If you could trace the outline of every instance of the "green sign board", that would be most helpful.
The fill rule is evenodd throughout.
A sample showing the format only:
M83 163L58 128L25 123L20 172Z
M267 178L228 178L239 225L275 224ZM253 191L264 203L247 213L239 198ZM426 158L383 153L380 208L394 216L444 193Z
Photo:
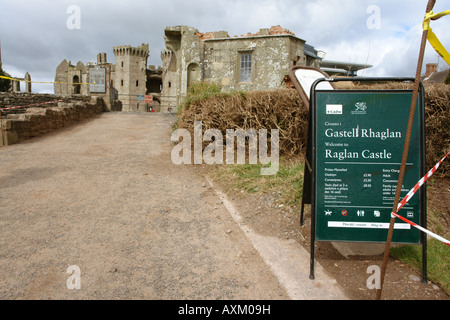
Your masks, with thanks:
M398 180L412 97L412 90L320 90L316 90L312 98L313 142L313 203L315 215L315 232L317 241L386 242ZM422 91L418 99L405 175L400 200L404 198L410 189L421 179L424 169L424 125L422 95ZM392 242L400 243L421 244L420 233L417 229L400 221L396 221ZM424 191L420 190L398 214L422 226L422 200Z

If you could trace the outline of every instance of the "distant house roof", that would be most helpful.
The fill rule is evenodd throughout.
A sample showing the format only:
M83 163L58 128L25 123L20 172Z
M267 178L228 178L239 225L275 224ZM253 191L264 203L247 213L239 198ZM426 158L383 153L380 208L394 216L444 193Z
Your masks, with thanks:
M437 72L434 72L429 76L425 78L424 76L423 79L422 79L424 83L444 83L446 78L449 73L449 69L441 71Z

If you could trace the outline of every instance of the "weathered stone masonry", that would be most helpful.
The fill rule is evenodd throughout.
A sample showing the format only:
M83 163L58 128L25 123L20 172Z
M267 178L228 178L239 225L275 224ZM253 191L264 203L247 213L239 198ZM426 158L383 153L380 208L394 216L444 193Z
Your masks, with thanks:
M257 33L238 36L230 36L227 31L201 32L192 27L183 25L164 28L165 49L161 52L162 67L147 66L147 61L150 55L149 43L134 47L127 45L114 47L115 64L107 62L106 53L98 53L97 62L84 64L80 61L75 65L65 59L57 68L55 79L55 94L68 95L86 95L103 97L108 111L143 112L176 112L178 106L182 104L190 87L197 82L203 82L219 84L225 92L237 90L250 91L278 89L289 86L288 75L290 68L294 66L306 66L319 68L331 75L356 76L358 71L372 66L367 65L325 60L325 52L316 49L290 31L280 26L260 29Z
M279 26L275 26L268 29L262 29L255 34L230 37L226 31L202 33L194 28L186 26L166 27L164 36L166 48L161 55L163 66L163 88L161 96L161 104L176 106L182 103L191 85L196 82L208 82L220 84L224 91L242 90L248 91L278 89L286 86L285 80L290 68L295 65L304 65L319 68L322 58L318 51L306 44L305 40L298 38L290 31Z
M0 93L0 106L3 108L10 106L26 105L59 100L64 100L61 102L18 110L19 113L2 114L0 118L0 146L15 144L21 141L42 135L57 129L69 126L100 113L105 110L105 104L102 98L96 97L88 97L66 98L59 96L44 94L28 94Z
M148 44L142 44L141 46L135 47L128 45L114 47L113 50L116 64L108 63L106 53L99 53L97 56L97 63L89 62L85 64L79 61L76 65L72 65L71 61L63 60L57 68L55 78L54 92L59 95L84 96L98 96L104 99L106 106L106 111L122 111L126 112L135 111L147 112L151 107L156 110L160 110L161 77L162 69L151 66L147 67L147 61L150 53ZM151 104L141 100L146 95L150 95L154 98Z

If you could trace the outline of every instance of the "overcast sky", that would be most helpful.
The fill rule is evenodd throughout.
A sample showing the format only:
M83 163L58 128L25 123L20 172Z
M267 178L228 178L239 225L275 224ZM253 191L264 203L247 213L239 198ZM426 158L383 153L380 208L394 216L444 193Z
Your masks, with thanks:
M161 65L160 53L164 46L164 29L168 26L189 25L203 32L226 30L230 36L257 32L261 28L279 25L290 30L315 48L326 52L326 59L374 65L371 69L358 73L363 76L415 76L422 29L422 22L428 0L188 0L111 0L107 1L93 0L0 0L0 35L3 69L14 77L23 77L28 71L34 81L54 81L56 68L64 58L75 64L79 62L96 62L97 53L106 51L108 62L115 63L112 47L120 45L136 46L147 42L150 46L149 65ZM450 15L432 22L431 27L446 48L450 51ZM439 63L439 69L447 69L448 65L438 56L431 46L427 45L425 63ZM450 9L450 0L437 0L434 13ZM53 85L33 85L34 92L53 92ZM79 8L79 22L71 10L72 6Z

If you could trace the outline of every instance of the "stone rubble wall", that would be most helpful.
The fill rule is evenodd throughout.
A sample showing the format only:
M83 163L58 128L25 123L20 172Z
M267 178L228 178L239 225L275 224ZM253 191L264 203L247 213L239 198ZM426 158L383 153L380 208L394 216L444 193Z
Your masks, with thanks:
M58 100L62 98L63 102L33 107L25 108L19 113L2 114L0 125L0 146L15 144L34 137L37 137L60 128L66 127L92 117L103 112L105 108L105 104L102 98L98 97L89 97L65 98L52 95L38 95L32 94L24 95L20 94L14 97L9 93L0 95L0 108L9 107L4 103L5 99L12 106L26 105Z
M0 108L6 108L18 106L24 106L47 102L60 100L64 100L64 102L70 102L79 101L88 102L91 98L88 96L65 96L49 94L34 93L16 92L0 92ZM21 113L20 111L25 111L20 109L17 113ZM14 111L10 113L15 113Z

